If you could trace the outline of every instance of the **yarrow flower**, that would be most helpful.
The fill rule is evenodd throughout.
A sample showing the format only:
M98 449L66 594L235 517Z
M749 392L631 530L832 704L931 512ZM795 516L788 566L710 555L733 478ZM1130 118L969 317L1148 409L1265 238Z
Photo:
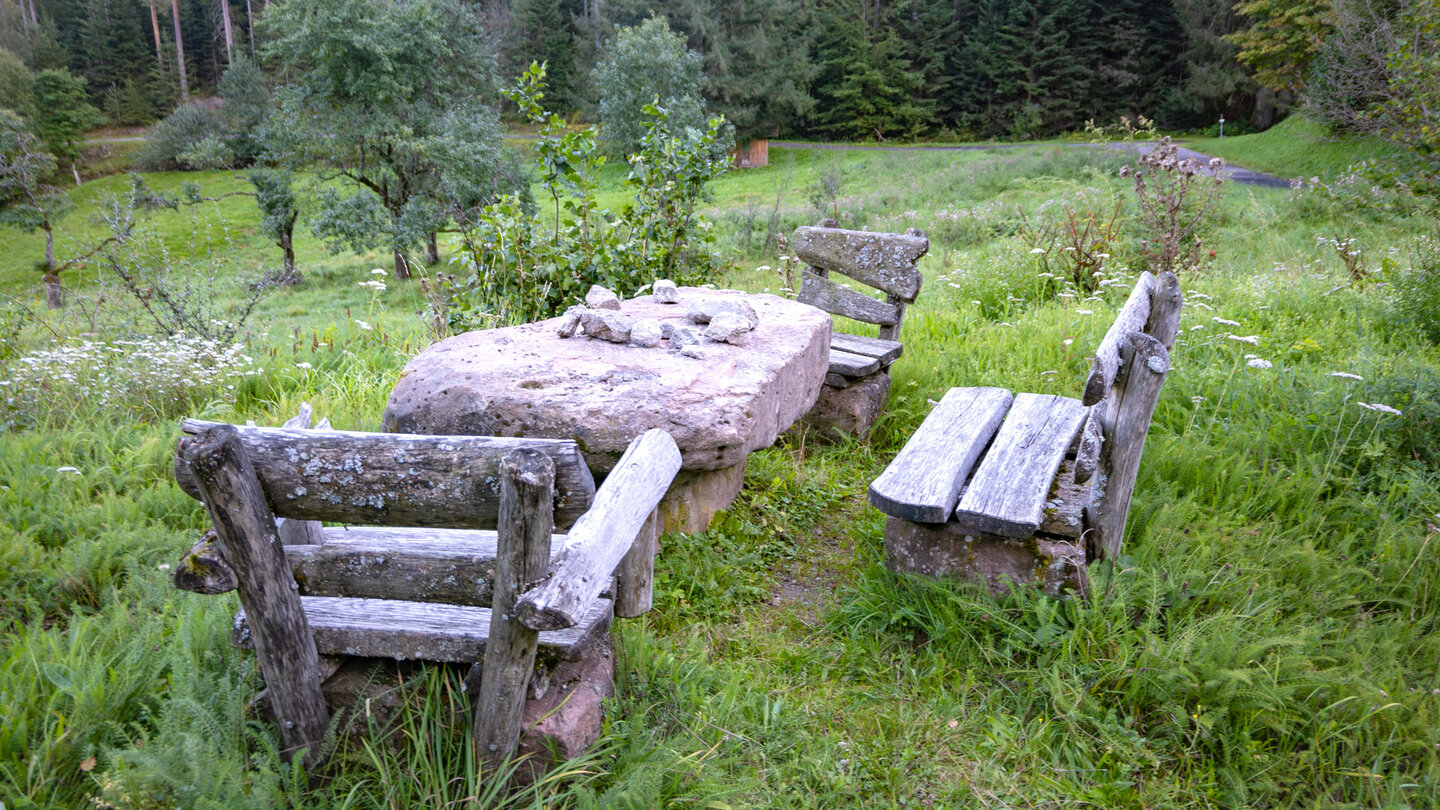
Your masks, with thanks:
M1245 343L1252 345L1258 345L1259 340L1258 335L1242 336L1232 334L1228 334L1227 338L1234 341Z
M1263 369L1268 369L1273 367L1273 364L1269 361L1257 357L1253 357L1247 360L1247 366L1252 368Z
M56 472L69 473L78 476L82 474L79 469L73 466L63 466L57 468Z
M308 370L313 368L312 364L308 362L297 362L295 365L296 368L304 370Z
M1030 254L1042 254L1046 252L1043 248L1037 247L1030 250Z
M387 271L382 268L376 267L369 272L373 275L383 276L388 275Z
M1361 376L1356 374L1345 372L1340 372L1333 372L1328 376L1353 380L1362 381L1365 379Z
M1212 318L1212 321L1219 324L1236 327L1240 326L1240 323L1236 321L1225 319L1217 316Z
M368 331L373 329L371 324L363 320L355 319L355 322L360 329Z
M1374 403L1356 402L1359 406L1368 410L1393 415L1402 415L1402 411L1380 403Z
M387 285L382 281L377 279L357 283L358 286L371 288L381 293L387 289Z

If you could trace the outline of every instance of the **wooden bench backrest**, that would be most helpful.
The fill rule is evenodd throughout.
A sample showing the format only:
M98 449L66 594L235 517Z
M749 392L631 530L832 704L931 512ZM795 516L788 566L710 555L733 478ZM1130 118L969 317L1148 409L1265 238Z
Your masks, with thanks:
M362 525L496 529L499 509L501 460L515 449L530 448L544 452L555 464L555 525L566 529L591 507L597 489L575 441L562 440L459 436L436 436L235 426L272 510L276 517L306 521L321 520ZM188 469L176 456L175 475L184 490L198 499L199 492ZM182 430L194 435L218 423L187 419Z
M1178 333L1183 300L1177 278L1169 271L1156 275L1144 271L1097 349L1082 397L1082 404L1092 406L1082 433L1075 467L1077 484L1094 477L1092 500L1084 513L1092 559L1118 554L1146 435L1170 364L1169 352Z
M901 234L847 230L832 226L833 220L826 220L818 226L797 228L792 236L790 246L795 255L810 267L803 273L799 301L830 313L878 325L880 338L898 341L906 304L914 303L922 284L922 277L916 263L928 252L929 241L923 232L912 228ZM827 277L831 271L886 293L883 301L834 283Z

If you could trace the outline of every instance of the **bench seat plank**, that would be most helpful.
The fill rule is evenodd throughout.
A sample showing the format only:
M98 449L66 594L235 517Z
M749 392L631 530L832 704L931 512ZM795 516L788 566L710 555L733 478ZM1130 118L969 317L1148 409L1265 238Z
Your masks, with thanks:
M801 303L813 306L835 315L839 315L863 322L881 325L894 325L900 322L900 307L845 287L811 272L803 271L802 276L802 288L796 299Z
M1028 538L1039 530L1056 472L1073 440L1083 425L1087 410L1079 400L1055 395L1018 394L990 449L977 468L955 510L955 519L962 529L1007 537Z
M832 348L830 352L830 358L829 373L842 375L848 377L863 377L878 371L880 367L880 363L877 359Z
M1073 479L1074 459L1067 459L1061 463L1044 506L1039 534L1061 537L1073 540L1079 540L1084 532L1084 508L1090 503L1091 485L1087 483L1076 483ZM964 497L964 489L959 496Z
M834 332L831 338L831 348L876 359L883 366L887 366L900 357L903 351L903 346L900 342L838 332Z
M304 596L300 599L320 654L465 663L481 661L490 631L491 611L486 608L389 600ZM577 661L591 640L609 628L613 613L611 600L599 599L577 625L564 630L539 633L539 659ZM244 648L254 646L243 610L236 616L232 632L232 644Z
M869 500L877 509L891 516L917 522L942 523L948 520L961 490L975 462L996 433L1014 398L1008 390L997 388L977 387L973 388L952 388L933 409L900 452L869 488Z

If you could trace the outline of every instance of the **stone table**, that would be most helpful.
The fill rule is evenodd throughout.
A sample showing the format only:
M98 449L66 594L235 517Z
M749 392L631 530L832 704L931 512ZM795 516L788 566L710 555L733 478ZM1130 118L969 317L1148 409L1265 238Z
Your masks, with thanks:
M664 304L647 295L623 302L621 312L626 316L694 327L685 317L690 304L709 297L733 297L747 302L759 317L758 326L732 344L702 340L693 358L674 350L667 339L650 348L580 336L560 338L556 331L562 317L516 327L468 332L433 345L416 356L406 367L387 405L383 429L397 432L563 438L576 439L598 481L612 468L629 442L650 428L662 428L673 436L682 452L683 468L661 506L666 531L701 531L738 494L748 453L767 446L809 410L818 397L828 367L830 316L821 310L776 296L680 287L680 304Z

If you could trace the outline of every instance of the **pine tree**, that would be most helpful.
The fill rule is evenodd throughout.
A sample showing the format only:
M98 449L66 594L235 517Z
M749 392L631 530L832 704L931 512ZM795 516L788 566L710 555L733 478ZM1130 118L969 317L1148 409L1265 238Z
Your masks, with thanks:
M896 31L889 26L883 8L867 8L860 0L828 0L819 10L815 57L820 66L814 89L817 100L816 130L831 137L853 139L910 138L923 130L931 118L931 109L919 96L924 77L912 70Z

